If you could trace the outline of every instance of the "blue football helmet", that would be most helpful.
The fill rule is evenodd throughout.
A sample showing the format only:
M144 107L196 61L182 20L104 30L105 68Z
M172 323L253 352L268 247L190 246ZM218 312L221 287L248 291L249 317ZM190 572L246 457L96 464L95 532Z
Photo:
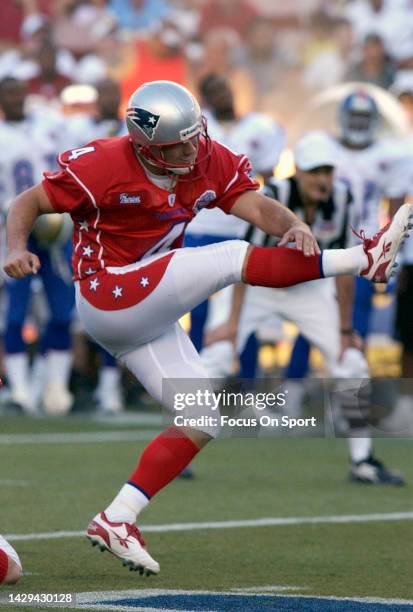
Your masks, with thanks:
M339 111L339 123L341 130L341 137L344 142L354 146L362 148L367 146L373 142L379 123L379 112L377 104L372 96L363 91L358 91L352 93L345 98L341 104Z

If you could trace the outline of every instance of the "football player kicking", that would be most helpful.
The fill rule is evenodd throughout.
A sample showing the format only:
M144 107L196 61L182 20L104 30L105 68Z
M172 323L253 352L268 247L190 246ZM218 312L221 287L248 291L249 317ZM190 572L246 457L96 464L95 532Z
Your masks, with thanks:
M18 554L5 538L0 535L0 584L14 584L18 582L22 572L22 566Z
M155 81L142 85L131 97L127 111L128 136L95 141L82 148L60 155L61 172L45 174L43 182L17 197L11 204L8 217L8 254L4 271L13 278L22 278L39 270L39 258L27 250L27 239L37 215L46 213L69 211L74 222L74 245L73 266L79 316L87 332L130 369L156 400L173 411L175 390L179 389L179 379L193 380L193 390L212 390L198 354L178 322L180 317L214 292L239 281L254 285L282 287L320 278L348 274L360 274L374 281L385 281L391 275L398 249L407 233L413 211L409 204L401 207L390 225L360 245L349 249L320 251L309 227L284 206L257 192L258 183L250 177L250 164L245 156L235 154L217 142L211 141L197 101L185 88L169 81ZM132 569L148 574L159 572L159 564L150 556L134 521L154 495L175 478L203 447L219 433L219 428L210 424L196 428L170 427L157 436L144 450L134 471L109 506L93 518L86 532L93 544L110 551ZM232 240L197 248L181 248L185 226L199 210L216 206L253 224L267 233L282 237L277 248L254 247L241 240ZM181 413L185 418L200 414L200 408L187 406ZM294 241L298 249L282 248Z

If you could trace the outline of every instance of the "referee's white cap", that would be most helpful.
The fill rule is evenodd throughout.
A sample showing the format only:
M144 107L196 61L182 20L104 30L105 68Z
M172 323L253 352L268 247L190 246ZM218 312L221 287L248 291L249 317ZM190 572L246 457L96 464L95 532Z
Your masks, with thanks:
M337 164L337 147L334 142L332 137L327 133L319 130L306 133L296 144L294 150L294 158L296 167L303 171L307 171L326 166L334 168Z

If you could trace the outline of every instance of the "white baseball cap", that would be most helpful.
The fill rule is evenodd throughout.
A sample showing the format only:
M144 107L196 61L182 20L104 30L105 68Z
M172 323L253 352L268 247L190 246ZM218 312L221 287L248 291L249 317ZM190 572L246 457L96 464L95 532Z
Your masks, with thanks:
M297 168L303 171L307 171L324 166L329 166L333 167L337 165L337 152L336 147L331 137L323 131L318 130L306 133L296 144L294 150L294 154L295 164Z

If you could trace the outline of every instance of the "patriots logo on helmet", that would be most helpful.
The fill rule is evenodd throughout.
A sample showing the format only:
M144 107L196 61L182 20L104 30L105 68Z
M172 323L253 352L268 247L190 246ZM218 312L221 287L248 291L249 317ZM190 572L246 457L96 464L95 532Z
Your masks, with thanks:
M127 117L139 128L143 131L145 135L148 139L152 140L160 119L160 115L155 114L141 108L132 107L127 109Z

